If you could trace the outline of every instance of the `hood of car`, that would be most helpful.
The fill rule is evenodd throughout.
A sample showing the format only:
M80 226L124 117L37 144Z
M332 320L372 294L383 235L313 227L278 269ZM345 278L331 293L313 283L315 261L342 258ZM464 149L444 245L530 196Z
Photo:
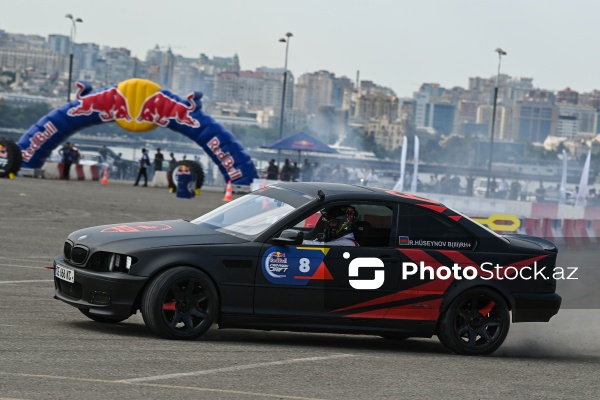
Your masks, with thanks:
M153 221L121 224L105 225L87 228L71 233L68 238L74 246L81 245L93 250L101 250L106 247L110 248L105 250L124 252L137 249L169 246L215 244L234 244L247 242L247 240L194 224L184 220L170 220L168 221Z

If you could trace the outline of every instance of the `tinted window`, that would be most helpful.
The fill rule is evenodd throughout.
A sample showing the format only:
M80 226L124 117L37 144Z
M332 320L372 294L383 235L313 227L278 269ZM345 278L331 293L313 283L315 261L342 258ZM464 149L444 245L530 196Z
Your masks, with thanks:
M475 244L474 238L455 222L451 219L443 215L423 207L407 205L401 205L400 210L398 233L398 246L453 249L472 249Z
M391 241L393 210L391 206L363 203L349 203L349 205L355 208L358 214L358 219L353 230L355 240L363 247L390 247ZM321 213L319 210L297 224L292 228L305 231L305 239L310 240L316 240L317 234L324 231L325 225L321 217ZM329 204L326 208L332 207Z

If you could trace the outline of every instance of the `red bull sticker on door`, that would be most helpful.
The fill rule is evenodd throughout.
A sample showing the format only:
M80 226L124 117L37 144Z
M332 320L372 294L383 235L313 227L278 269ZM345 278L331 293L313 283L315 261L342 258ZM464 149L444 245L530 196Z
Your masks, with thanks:
M263 256L262 263L262 268L263 274L268 281L274 284L283 285L306 285L312 280L332 280L333 278L324 261L325 256L329 250L328 248L296 247L277 246L268 249Z

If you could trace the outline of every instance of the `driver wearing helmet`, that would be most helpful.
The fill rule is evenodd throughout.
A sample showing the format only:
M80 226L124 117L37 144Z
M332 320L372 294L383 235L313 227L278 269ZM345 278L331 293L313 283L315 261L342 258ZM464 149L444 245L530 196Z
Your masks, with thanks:
M329 209L320 211L322 215L321 220L326 224L322 233L317 234L317 240L304 240L302 244L315 245L340 246L350 246L354 247L359 246L354 237L353 231L358 218L358 214L355 208L351 206L334 206Z

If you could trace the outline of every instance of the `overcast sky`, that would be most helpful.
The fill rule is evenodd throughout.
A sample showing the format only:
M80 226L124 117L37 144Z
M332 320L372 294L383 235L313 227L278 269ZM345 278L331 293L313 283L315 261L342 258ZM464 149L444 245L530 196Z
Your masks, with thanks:
M502 72L512 76L531 77L536 87L558 91L567 87L582 92L600 89L600 59L598 42L600 37L600 2L593 0L365 0L100 0L0 0L0 29L11 33L48 34L70 34L70 21L63 16L68 12L84 20L78 27L76 41L129 48L135 56L144 59L147 50L157 45L172 46L174 52L192 57L204 52L210 56L231 56L238 52L242 68L252 70L260 66L283 67L286 47L277 40L287 32L293 33L289 54L289 69L296 75L323 69L355 79L357 69L362 79L391 87L402 97L409 96L424 82L436 82L445 87L467 86L469 76L491 77L496 75L498 59L495 49L500 46L509 54L502 59Z

